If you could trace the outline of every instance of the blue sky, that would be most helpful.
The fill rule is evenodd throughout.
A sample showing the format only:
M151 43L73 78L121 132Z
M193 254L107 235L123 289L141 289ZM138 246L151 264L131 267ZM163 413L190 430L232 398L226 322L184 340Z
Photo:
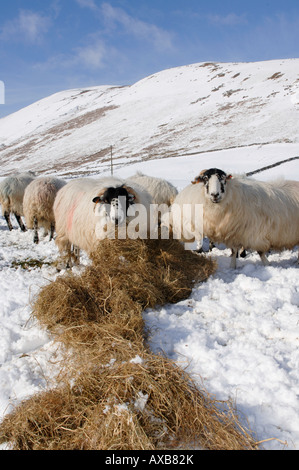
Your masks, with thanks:
M85 87L96 85L128 85L163 69L205 61L219 61L223 62L252 61L299 57L299 0L153 0L12 0L1 2L0 15L0 104L5 84L5 103L0 105L0 118L52 93L70 88Z

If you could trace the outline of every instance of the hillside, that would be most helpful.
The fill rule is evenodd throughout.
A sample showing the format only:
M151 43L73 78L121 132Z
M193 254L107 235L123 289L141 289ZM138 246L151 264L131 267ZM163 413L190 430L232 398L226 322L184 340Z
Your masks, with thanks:
M250 63L202 63L166 70L148 77L130 86L119 87L103 86L65 91L52 95L0 120L0 143L1 177L17 169L31 169L40 174L56 172L61 175L72 176L102 172L110 168L110 150L113 145L114 166L140 161L233 148L272 144L299 144L299 59L289 59ZM287 158L294 155L291 153L283 156Z

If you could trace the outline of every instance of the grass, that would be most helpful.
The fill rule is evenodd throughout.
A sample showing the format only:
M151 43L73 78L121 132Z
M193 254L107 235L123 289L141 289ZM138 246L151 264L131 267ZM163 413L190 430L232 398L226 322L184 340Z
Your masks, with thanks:
M32 258L27 258L23 260L16 260L12 261L12 264L11 264L13 268L19 268L30 271L30 270L35 269L41 268L44 266L50 266L53 264L50 262L48 262L44 260Z

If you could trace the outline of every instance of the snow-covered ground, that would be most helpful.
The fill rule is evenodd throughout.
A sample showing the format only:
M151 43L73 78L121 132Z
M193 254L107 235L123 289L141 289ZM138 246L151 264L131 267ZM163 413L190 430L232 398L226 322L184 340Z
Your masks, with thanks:
M217 272L203 284L195 287L189 299L179 303L145 311L144 316L147 326L151 333L150 342L153 351L165 351L167 355L187 369L194 379L221 400L234 399L237 408L241 411L259 440L274 439L264 443L264 449L285 449L299 449L299 268L296 264L297 251L287 251L281 254L274 253L269 256L270 266L264 267L255 253L248 255L246 259L240 259L236 270L230 269L229 249L213 249L212 255L218 262ZM56 347L45 331L31 318L30 302L38 289L57 276L56 269L48 264L55 260L58 254L54 241L50 242L44 237L38 246L32 243L32 232L21 233L19 228L9 233L4 218L0 217L0 419L11 410L11 405L19 402L47 385L56 370L51 360ZM186 157L168 158L124 166L115 172L125 177L134 174L137 169L154 176L163 176L175 184L179 190L185 186L204 168L216 166L228 171L247 172L299 154L299 144L278 144L266 146L253 146ZM260 179L270 179L277 176L299 180L299 164L297 160L255 175ZM44 266L25 271L18 263L29 258L43 260Z

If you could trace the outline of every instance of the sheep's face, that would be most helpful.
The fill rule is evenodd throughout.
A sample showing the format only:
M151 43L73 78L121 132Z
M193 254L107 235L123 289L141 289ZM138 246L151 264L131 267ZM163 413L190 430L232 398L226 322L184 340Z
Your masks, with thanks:
M211 169L202 171L198 177L194 180L193 184L199 183L203 183L205 188L205 195L211 202L215 204L221 202L225 196L227 180L231 178L231 175L227 175L224 171L216 168Z
M134 203L135 195L127 190L123 185L119 187L112 187L106 188L102 194L94 198L92 202L103 204L105 207L106 216L113 224L118 225L124 222L126 219L129 206Z

